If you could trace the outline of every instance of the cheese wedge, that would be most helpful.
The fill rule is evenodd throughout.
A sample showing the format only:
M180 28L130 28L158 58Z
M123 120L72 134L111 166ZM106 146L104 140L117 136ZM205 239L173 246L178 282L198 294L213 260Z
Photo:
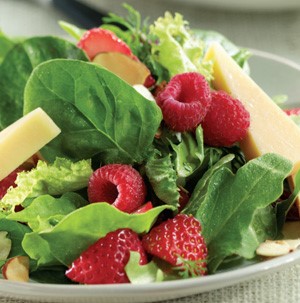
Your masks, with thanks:
M212 61L214 77L213 84L215 89L225 91L241 101L250 114L250 126L246 138L239 144L247 160L249 160L270 152L280 154L293 162L293 168L291 174L294 174L300 167L300 129L273 101L239 66L227 53L219 44L215 43L210 46L205 56L205 61Z
M40 108L37 108L6 128L0 132L0 181L3 179L24 162L59 134L60 130L50 117Z

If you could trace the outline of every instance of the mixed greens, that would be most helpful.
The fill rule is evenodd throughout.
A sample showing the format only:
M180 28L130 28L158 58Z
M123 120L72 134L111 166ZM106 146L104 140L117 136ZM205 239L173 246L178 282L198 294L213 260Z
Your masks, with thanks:
M292 168L292 164L281 156L270 153L247 163L239 147L221 148L205 146L201 125L192 133L175 133L162 126L158 137L157 135L162 119L161 111L155 102L149 102L131 86L109 71L90 62L85 53L75 45L86 30L61 21L61 26L75 38L74 43L57 37L35 37L14 41L0 32L0 131L27 113L38 107L43 108L60 128L62 133L39 152L46 161L40 161L32 170L19 173L15 188L10 188L0 202L0 230L9 232L7 236L13 242L9 258L20 255L30 256L31 278L38 281L56 283L70 283L63 274L67 267L85 249L101 237L118 228L130 228L140 234L150 230L157 218L170 212L177 213L179 205L179 187L191 192L191 198L182 212L193 215L201 222L209 253L208 264L209 272L214 273L233 258L252 259L259 244L267 239L280 238L283 223L300 189L298 177L293 195L275 208L274 204L282 195L286 179ZM169 81L171 77L179 73L195 71L204 75L209 82L212 78L212 66L202 61L205 51L212 41L220 42L238 64L249 72L248 60L249 52L236 46L218 33L206 31L191 31L181 15L167 13L150 25L130 6L125 5L129 15L125 18L112 14L105 18L103 28L111 30L129 45L135 56L149 68L158 85ZM149 197L156 207L143 214L127 214L106 203L88 204L86 194L87 182L94 168L110 163L132 164L149 182ZM153 263L141 269L133 252L126 271L133 284L139 279L139 274L148 276L147 282L168 279L158 274L158 268ZM22 211L14 212L16 205L22 205Z

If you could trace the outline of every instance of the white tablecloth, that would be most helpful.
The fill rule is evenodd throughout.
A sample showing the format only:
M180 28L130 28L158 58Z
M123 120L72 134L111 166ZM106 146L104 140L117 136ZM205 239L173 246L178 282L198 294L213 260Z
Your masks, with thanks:
M184 5L185 1L162 1L156 0L125 1L139 9L143 16L150 15L152 20L162 14L165 10L181 12L190 22L191 27L215 30L222 33L238 45L258 49L277 54L300 64L300 11L278 12L262 12L211 10L196 6ZM267 303L271 302L282 303L295 303L300 302L300 265L296 265L276 273L270 274L253 281L246 282L233 286L210 292L165 302L171 303L183 302L188 303L225 303L254 302ZM51 7L50 1L40 1L0 0L0 27L6 34L19 36L26 35L53 34L63 35L57 24L57 19L69 20L64 14ZM123 12L119 1L106 1L98 0L97 3L102 7L119 13ZM13 302L23 303L23 300L17 300L1 298L0 293L0 302L9 303Z

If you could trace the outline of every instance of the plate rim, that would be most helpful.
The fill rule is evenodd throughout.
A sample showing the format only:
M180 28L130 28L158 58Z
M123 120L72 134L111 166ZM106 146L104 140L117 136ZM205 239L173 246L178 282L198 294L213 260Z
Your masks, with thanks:
M187 295L199 294L206 291L215 290L225 287L234 285L241 282L253 279L258 276L262 277L265 274L280 270L281 268L294 265L298 262L300 265L300 251L299 249L286 255L278 257L248 266L214 274L209 276L192 278L184 280L167 281L154 283L142 284L120 284L116 285L112 284L102 285L72 285L58 284L14 282L0 279L0 291L8 295L18 297L22 295L29 295L33 298L47 297L52 299L59 298L87 297L118 298L129 298L133 296L144 296L148 293L154 296L150 299L153 300L157 296L162 297L161 293L169 298L179 298ZM119 290L116 292L116 286Z

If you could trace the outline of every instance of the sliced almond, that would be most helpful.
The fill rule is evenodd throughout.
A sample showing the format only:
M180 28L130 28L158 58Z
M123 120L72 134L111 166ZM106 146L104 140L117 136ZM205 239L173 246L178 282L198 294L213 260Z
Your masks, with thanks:
M285 241L283 240L272 241L268 240L259 245L259 246L256 250L256 254L261 256L268 257L275 257L287 254L291 251L290 245Z
M300 239L295 239L291 240L285 240L285 241L289 246L291 251L292 251L296 250L299 246L300 248Z
M151 93L144 85L140 84L137 84L133 85L133 86L137 92L139 92L142 96L151 101L155 101L155 100L152 94Z
M2 273L4 278L8 280L22 282L28 282L29 280L29 258L26 256L16 256L16 257L9 259L4 265L2 269Z

